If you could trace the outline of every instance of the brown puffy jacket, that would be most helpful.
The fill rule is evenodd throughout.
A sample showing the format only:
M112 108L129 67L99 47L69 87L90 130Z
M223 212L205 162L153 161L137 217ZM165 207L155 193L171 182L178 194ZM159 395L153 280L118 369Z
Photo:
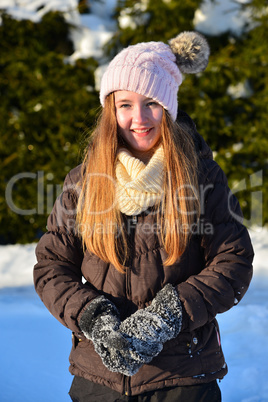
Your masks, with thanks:
M77 167L67 175L63 192L56 202L48 221L48 230L39 241L36 249L37 261L34 271L34 280L37 293L51 313L73 333L73 345L70 357L70 369L71 373L110 387L123 394L134 395L165 387L196 384L210 381L216 378L221 378L228 372L220 344L220 338L216 315L225 312L239 302L248 288L252 275L252 266L253 252L247 230L241 223L241 211L236 198L230 193L224 173L212 159L210 150L203 140L191 127L200 159L200 177L199 181L202 191L201 205L204 206L199 225L195 230L188 247L181 259L171 266L164 267L162 262L166 255L155 234L154 216L148 212L139 215L136 222L131 216L125 219L130 228L133 244L131 263L125 274L120 273L110 264L104 262L96 256L82 250L81 243L74 229L77 195L74 189L80 178L81 167ZM114 302L120 311L122 320L138 309L147 306L162 287L168 283L173 284L178 290L183 306L183 329L176 339L168 341L160 354L131 377L109 371L94 350L93 344L83 336L78 325L79 319L87 304L101 293Z

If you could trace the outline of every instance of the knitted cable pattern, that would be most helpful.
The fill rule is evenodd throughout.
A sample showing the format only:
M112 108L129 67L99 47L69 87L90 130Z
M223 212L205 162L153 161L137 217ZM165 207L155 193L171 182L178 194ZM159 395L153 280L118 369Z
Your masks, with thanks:
M163 189L164 175L164 153L162 145L154 153L147 165L140 160L136 158L125 148L121 148L119 151L115 170L117 183L116 186L116 192L117 206L121 212L127 215L137 215L160 202Z

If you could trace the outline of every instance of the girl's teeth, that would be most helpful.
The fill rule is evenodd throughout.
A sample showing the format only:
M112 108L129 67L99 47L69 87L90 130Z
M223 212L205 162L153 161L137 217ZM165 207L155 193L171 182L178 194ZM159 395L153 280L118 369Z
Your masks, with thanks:
M143 130L133 130L134 132L139 133L143 133L149 131L149 129L145 129Z

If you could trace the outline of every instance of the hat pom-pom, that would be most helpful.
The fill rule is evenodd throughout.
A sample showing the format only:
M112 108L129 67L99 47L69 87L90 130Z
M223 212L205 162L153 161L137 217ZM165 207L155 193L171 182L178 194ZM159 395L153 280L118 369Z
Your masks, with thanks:
M196 32L190 31L186 32L182 32L176 37L170 40L169 44L173 53L175 54L176 58L176 63L182 73L189 74L197 73L203 71L207 67L210 51L208 43L204 36Z

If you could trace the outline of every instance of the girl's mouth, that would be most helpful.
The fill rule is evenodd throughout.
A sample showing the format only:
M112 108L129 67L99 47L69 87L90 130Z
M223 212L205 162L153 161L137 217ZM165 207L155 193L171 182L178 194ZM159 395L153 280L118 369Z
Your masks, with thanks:
M153 128L145 128L143 129L131 129L132 132L141 137L144 136L148 135L149 133L152 129Z

